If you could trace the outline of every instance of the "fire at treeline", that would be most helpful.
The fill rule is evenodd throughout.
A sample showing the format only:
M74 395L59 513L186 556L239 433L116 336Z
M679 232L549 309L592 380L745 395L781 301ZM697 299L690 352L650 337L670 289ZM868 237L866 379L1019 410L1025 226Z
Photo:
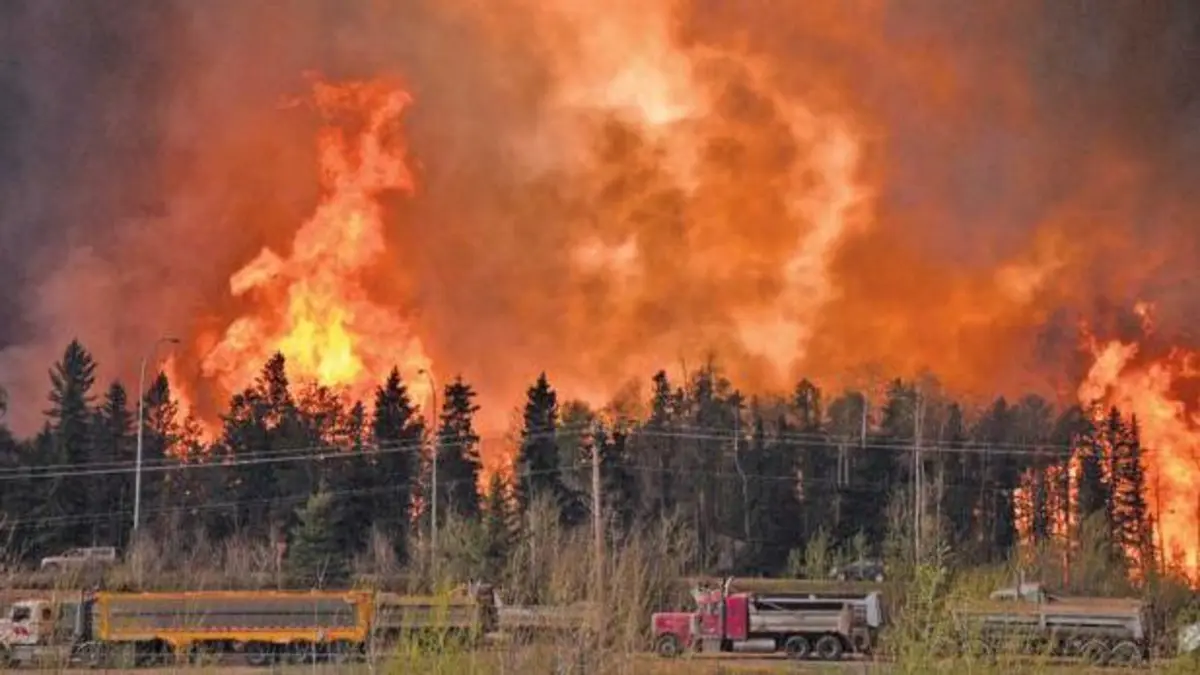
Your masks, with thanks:
M206 433L194 416L182 414L165 373L146 378L140 487L136 459L139 401L122 382L97 382L95 361L85 346L73 341L50 370L44 428L30 439L0 433L0 528L8 563L16 567L79 545L129 547L135 528L159 542L167 559L184 560L194 548L238 539L279 549L289 585L348 582L358 559L384 542L398 564L426 564L436 500L441 557L463 556L452 566L466 578L503 579L510 556L527 532L534 503L545 502L564 528L591 528L596 503L610 544L669 522L692 543L679 551L679 568L690 573L826 577L834 565L859 560L944 560L955 568L1018 562L1025 574L1080 591L1098 580L1085 552L1101 547L1111 574L1135 584L1162 574L1187 575L1191 561L1162 546L1144 472L1138 422L1116 409L1060 408L1035 395L968 408L928 381L893 381L871 391L823 391L805 379L787 396L745 396L714 362L679 376L653 374L638 401L617 399L600 410L560 397L552 380L534 373L510 435L483 439L473 419L479 409L470 381L450 377L438 393L436 415L416 404L398 370L379 373L373 398L352 403L332 388L289 381L286 359L278 354L263 365L252 385L232 397L216 428ZM482 447L509 460L484 472Z

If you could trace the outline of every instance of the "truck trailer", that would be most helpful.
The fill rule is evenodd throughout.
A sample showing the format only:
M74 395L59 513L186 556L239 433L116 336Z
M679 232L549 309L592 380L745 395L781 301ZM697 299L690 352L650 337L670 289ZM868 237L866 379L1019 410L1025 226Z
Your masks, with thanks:
M698 589L692 593L697 606L695 612L662 612L651 616L656 652L663 657L675 657L686 651L767 653L783 651L792 659L838 660L847 654L865 651L864 647L870 644L872 631L865 621L855 617L866 615L865 611L856 611L855 603L867 601L842 598L824 598L809 593L781 594L732 593L729 589L732 580L728 580L718 589Z
M29 665L139 666L161 665L182 660L201 662L233 656L242 657L251 666L267 666L275 663L342 662L365 657L369 651L389 646L409 632L433 630L478 637L495 626L494 612L479 604L491 594L471 594L466 598L413 598L363 591L321 592L239 591L235 592L118 593L107 592L25 600L13 604L6 618L0 620L0 667Z
M1147 607L1140 600L1128 598L1108 598L1058 595L1047 591L1038 583L1023 583L1011 588L996 590L983 602L961 602L952 607L955 629L953 648L961 650L970 645L985 655L1002 650L1017 650L1029 653L1047 653L1057 656L1081 658L1092 664L1132 664L1150 659Z

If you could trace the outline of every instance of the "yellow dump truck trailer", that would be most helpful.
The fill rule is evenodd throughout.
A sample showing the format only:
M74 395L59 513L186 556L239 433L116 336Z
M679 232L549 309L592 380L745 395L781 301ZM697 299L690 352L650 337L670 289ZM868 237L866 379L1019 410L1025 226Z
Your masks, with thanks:
M361 657L374 648L384 649L408 633L431 630L477 637L495 628L494 609L479 600L491 597L489 593L447 598L417 598L364 591L311 592L267 591L198 591L166 593L109 593L81 594L70 597L30 599L14 603L5 618L0 619L0 667L38 664L102 666L115 665L152 665L185 659L203 662L234 655L257 667L279 662L344 661Z

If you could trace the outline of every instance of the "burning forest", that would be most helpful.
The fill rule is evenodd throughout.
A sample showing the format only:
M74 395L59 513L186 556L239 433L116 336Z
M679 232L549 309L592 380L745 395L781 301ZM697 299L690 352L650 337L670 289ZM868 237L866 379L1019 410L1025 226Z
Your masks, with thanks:
M1196 84L1185 59L1200 38L1200 14L1188 3L1143 6L1024 2L906 7L894 2L461 2L126 3L105 13L47 0L0 7L0 274L0 374L7 430L0 438L0 529L23 554L92 541L124 541L131 503L131 455L143 358L150 365L144 398L151 467L146 518L157 527L278 538L313 491L330 490L356 520L343 544L360 551L374 528L402 543L427 527L432 452L443 461L438 504L467 517L554 493L567 523L588 511L588 454L600 447L618 525L679 513L701 542L694 565L776 569L821 532L845 547L859 535L882 547L889 509L921 482L918 522L977 562L995 562L1025 547L1059 547L1068 563L1084 522L1097 514L1130 568L1200 571L1200 347L1195 333L1197 143Z

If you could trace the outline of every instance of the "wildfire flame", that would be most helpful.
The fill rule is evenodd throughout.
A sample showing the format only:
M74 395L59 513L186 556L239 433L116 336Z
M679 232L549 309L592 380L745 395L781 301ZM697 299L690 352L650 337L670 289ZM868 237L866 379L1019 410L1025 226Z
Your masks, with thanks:
M253 309L229 324L221 339L204 357L201 370L231 393L250 384L264 362L275 352L284 354L290 378L340 389L353 400L369 400L379 374L398 366L418 402L429 396L428 379L421 376L433 367L420 340L399 311L374 302L363 282L363 274L385 254L384 211L379 199L386 191L414 192L414 180L406 162L406 149L397 131L401 117L412 100L406 92L383 80L334 85L316 81L312 101L328 122L317 138L323 195L315 211L296 233L287 257L267 248L229 278L231 294L248 298Z
M1200 415L1189 407L1179 393L1181 383L1200 374L1195 363L1196 353L1176 348L1159 359L1147 360L1138 358L1143 351L1139 344L1117 340L1101 341L1089 336L1088 342L1094 361L1078 392L1081 403L1088 405L1098 402L1107 407L1116 406L1123 414L1136 416L1140 427L1150 508L1154 516L1164 555L1180 557L1193 575L1200 571ZM1140 303L1134 310L1142 318L1144 331L1149 334L1153 329L1151 305Z

